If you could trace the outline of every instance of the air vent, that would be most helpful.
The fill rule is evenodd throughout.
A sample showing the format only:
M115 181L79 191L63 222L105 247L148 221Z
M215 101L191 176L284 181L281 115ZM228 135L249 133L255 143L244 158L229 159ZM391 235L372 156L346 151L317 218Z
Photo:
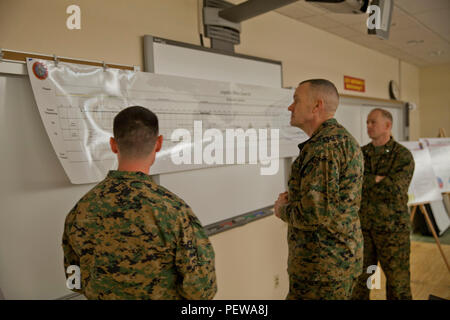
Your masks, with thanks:
M219 17L219 12L224 9L235 6L234 5L225 1L219 0L204 0L203 16L205 36L211 39L211 47L223 51L234 52L234 45L240 43L240 23L234 23Z
M216 26L206 26L205 35L210 38L216 39L229 42L235 44L239 44L240 42L240 36L239 32L236 31L226 27Z
M228 8L233 6L234 5L225 1L219 0L206 0L204 1L204 5L205 7L220 8Z

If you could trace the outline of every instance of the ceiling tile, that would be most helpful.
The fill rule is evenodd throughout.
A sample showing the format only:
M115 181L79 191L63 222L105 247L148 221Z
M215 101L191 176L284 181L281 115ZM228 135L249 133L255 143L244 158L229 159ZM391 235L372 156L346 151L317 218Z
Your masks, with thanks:
M416 26L418 22L410 15L401 9L397 7L394 7L391 24L391 30L395 29L398 30L402 29L409 28Z
M398 57L400 59L407 62L420 66L424 66L430 63L429 62L429 61L420 57L409 54L410 55L402 55Z
M275 11L281 14L285 15L298 20L303 18L312 16L317 14L316 12L308 10L308 9L303 6L299 5L300 2L296 2L278 9Z
M353 29L346 26L337 26L339 27L334 27L326 30L328 31L344 38L349 38L357 36L361 34L357 31Z
M348 38L348 39L356 43L363 45L367 47L373 47L374 45L370 38L369 39L369 35L357 35L359 36Z
M308 24L321 29L329 29L335 27L341 26L342 25L333 20L327 15L321 15L319 16L314 16L301 19L301 21L302 21Z
M410 50L409 52L409 56L417 59L421 59L425 61L431 61L429 62L436 61L450 61L450 52L448 47L446 50L441 50L441 54L437 55L433 55L429 54L432 52L427 48L424 48L424 50L414 49L416 50Z
M439 10L422 13L416 15L416 18L421 22L434 31L447 38L447 40L450 36L450 9L446 10Z
M419 66L450 62L450 0L395 0L395 5L393 13L389 39L384 41L373 35L368 35L366 23L367 19L367 14L336 14L314 6L304 1L299 1L277 10L280 13L329 32L353 42L377 51L403 60ZM430 52L440 52L440 55L432 56ZM412 39L419 42L414 44L408 44Z
M329 13L329 11L325 9L323 9L319 7L305 1L298 1L299 5L300 5L311 11L312 11L319 15L320 14L324 14Z
M410 48L414 46L409 44L408 45L408 41L418 41L422 45L427 45L438 42L442 42L442 38L437 35L433 32L421 26L417 26L417 27L405 29L395 30L391 30L387 44L396 47L403 47Z
M417 14L419 13L437 9L450 9L450 0L395 0L395 5L400 7L409 13L413 14Z
M425 59L432 59L437 58L442 59L440 58L446 57L450 58L450 45L447 44L443 42L441 44L437 43L429 45L418 46L410 49L411 50L405 50L416 56L419 56Z
M367 29L367 25L365 24L361 24L360 23L356 24L348 25L348 27L356 31L360 34L367 35L368 33Z
M392 47L388 46L389 45L384 45L383 52L384 53L388 55L393 56L398 58L402 58L409 55L406 51Z
M441 57L433 57L428 59L428 64L426 65L435 65L448 63L450 60L450 56L443 56Z
M359 14L347 14L333 13L329 13L327 16L333 20L338 22L344 25L352 25L359 24L366 25L366 22L368 18L368 15L363 13Z
M391 49L391 47L386 44L384 40L381 39L374 35L358 35L358 36L350 38L349 39L349 40L354 41L365 46L373 49L377 49L379 51L383 51Z

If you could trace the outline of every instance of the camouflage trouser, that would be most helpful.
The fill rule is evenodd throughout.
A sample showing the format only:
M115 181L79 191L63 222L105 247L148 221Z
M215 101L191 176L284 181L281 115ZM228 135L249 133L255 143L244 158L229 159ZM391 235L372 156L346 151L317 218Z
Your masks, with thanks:
M307 281L299 279L292 275L289 275L289 292L285 300L350 300L352 295L352 291L355 281L353 277L345 280L333 281Z
M412 299L410 284L410 232L406 231L394 233L378 232L367 230L363 230L364 244L364 260L363 273L358 279L353 292L352 299L357 300L369 300L370 291L367 286L367 280L372 274L367 273L367 268L372 265L377 265L379 260L382 269L386 277L386 296L388 300L408 300Z

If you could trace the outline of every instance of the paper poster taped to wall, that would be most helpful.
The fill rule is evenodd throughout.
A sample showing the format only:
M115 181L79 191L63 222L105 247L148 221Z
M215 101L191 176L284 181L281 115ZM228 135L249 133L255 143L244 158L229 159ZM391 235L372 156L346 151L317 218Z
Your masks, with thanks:
M158 174L221 165L247 163L259 163L269 171L274 159L299 155L297 145L308 138L304 132L290 126L290 113L287 109L292 102L294 90L155 74L66 63L28 58L27 63L30 81L43 123L58 158L71 182L75 184L94 183L103 179L109 170L117 167L116 156L110 151L109 140L112 135L112 126L115 115L126 107L138 105L148 108L158 116L160 132L164 138L163 148L158 154L149 174ZM240 141L236 136L240 134L246 139ZM178 161L174 163L174 154ZM275 139L278 145L275 149Z

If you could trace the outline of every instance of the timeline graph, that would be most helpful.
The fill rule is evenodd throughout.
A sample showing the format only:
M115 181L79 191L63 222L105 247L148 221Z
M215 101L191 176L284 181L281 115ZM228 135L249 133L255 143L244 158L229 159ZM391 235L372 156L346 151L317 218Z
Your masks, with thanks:
M232 129L253 130L258 133L260 129L279 129L279 157L296 156L298 151L296 145L308 138L301 130L289 126L290 112L286 109L292 102L293 90L273 88L215 81L210 81L113 69L108 69L64 63L60 63L56 67L52 61L39 60L28 58L28 64L30 79L41 117L54 149L72 183L93 183L101 180L110 169L114 169L117 164L116 157L110 150L109 139L112 135L113 121L116 114L128 106L139 105L150 109L158 116L160 132L164 139L162 152L158 153L156 162L152 169L152 174L200 168L204 165L175 165L171 163L170 152L181 142L177 139L172 140L172 133L178 129L187 130L193 138L196 134L194 126L195 122L201 121L202 130L215 129L225 135L226 131ZM46 76L41 78L31 71L37 66L46 72Z

